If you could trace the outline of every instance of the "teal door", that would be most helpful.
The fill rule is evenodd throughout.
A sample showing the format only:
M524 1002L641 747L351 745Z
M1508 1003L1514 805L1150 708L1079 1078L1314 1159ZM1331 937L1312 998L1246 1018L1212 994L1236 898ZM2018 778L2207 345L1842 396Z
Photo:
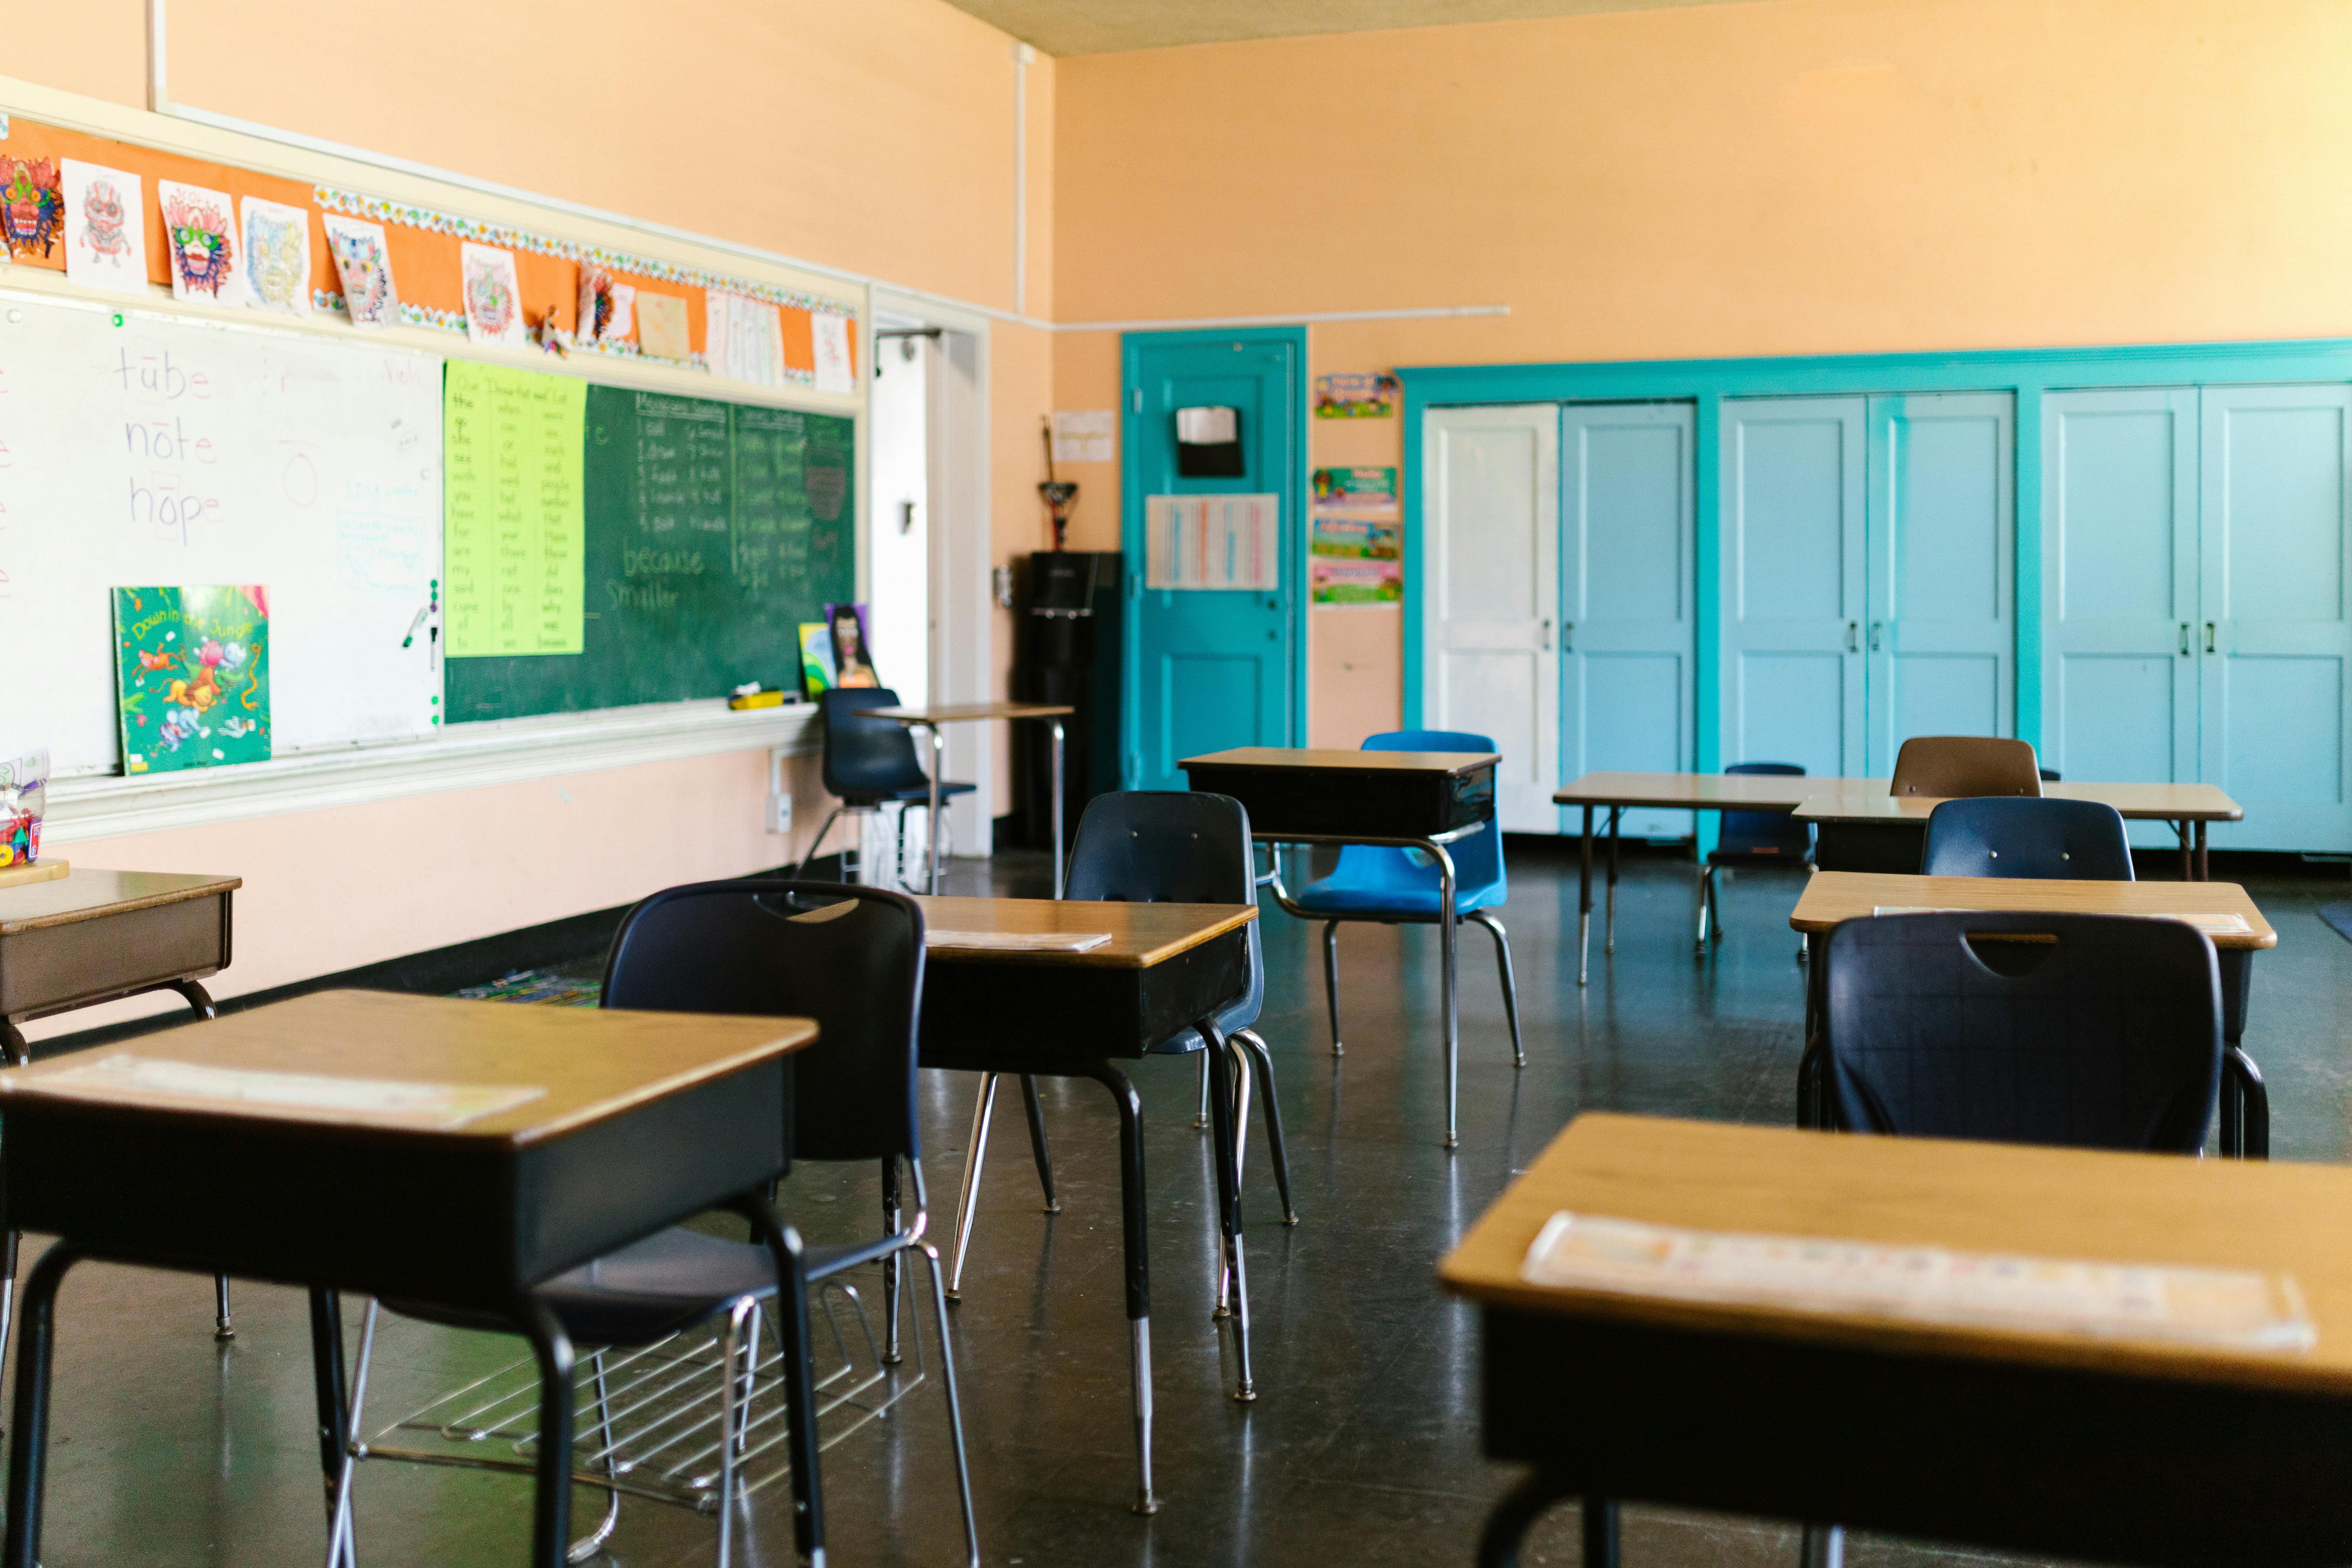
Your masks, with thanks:
M1304 595L1304 330L1291 329L1129 334L1124 341L1122 536L1129 602L1128 734L1123 767L1129 788L1183 789L1187 782L1175 764L1183 757L1234 746L1294 744L1303 729L1299 624ZM1180 421L1193 442L1180 453Z

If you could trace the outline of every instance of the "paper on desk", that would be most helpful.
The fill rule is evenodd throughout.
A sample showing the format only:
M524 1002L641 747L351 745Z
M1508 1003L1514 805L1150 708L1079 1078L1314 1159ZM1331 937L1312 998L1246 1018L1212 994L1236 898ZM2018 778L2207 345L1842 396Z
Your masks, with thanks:
M354 1119L425 1129L449 1129L544 1097L545 1088L522 1085L456 1085L225 1068L121 1053L19 1082L18 1093L61 1092L146 1104L228 1106L248 1112L302 1120Z
M2104 1338L2158 1339L2250 1350L2310 1351L2317 1338L2293 1279L2246 1271L2029 1258L1823 1238L1700 1231L1561 1211L1551 1216L1530 1247L1521 1271L1528 1284L1685 1300L1765 1305L1796 1311L1863 1316Z
M2150 911L2137 918L2174 920L2187 923L2210 935L2251 933L2252 927L2242 916L2233 912L2193 911ZM1948 906L1874 906L1873 916L1884 916L1938 912L2000 912L1969 907Z
M927 947L950 947L1014 952L1084 952L1111 942L1112 932L1093 932L966 931L930 929L926 933Z

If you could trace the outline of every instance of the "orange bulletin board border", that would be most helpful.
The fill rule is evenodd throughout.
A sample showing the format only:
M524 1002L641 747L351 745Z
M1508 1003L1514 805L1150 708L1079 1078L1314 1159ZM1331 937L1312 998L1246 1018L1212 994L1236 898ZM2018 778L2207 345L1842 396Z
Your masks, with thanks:
M11 116L0 144L0 159L73 158L141 175L150 282L169 288L171 260L154 181L168 179L219 190L238 200L249 195L311 212L312 300L316 310L342 315L344 303L320 216L326 211L383 224L404 323L464 333L461 252L467 240L512 251L525 314L534 326L550 318L562 334L575 331L581 266L600 266L645 296L671 295L686 303L695 368L708 368L705 289L719 289L778 306L782 322L784 387L814 388L814 316L856 317L844 303L741 277L713 272L329 185L268 175L228 164L135 145ZM658 364L682 363L640 353L636 342L571 344L575 352L618 354ZM12 265L64 271L63 243L48 257L17 257ZM857 333L849 332L855 387Z

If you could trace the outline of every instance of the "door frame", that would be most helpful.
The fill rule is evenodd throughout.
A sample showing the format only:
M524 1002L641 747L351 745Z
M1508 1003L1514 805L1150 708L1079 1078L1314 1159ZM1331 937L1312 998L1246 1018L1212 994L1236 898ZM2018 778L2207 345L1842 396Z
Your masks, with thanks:
M1311 521L1306 509L1311 405L1308 328L1300 325L1122 332L1121 336L1119 410L1120 529L1124 598L1130 609L1122 618L1120 765L1122 787L1138 788L1141 758L1141 616L1132 611L1142 596L1145 494L1138 471L1141 436L1139 359L1144 347L1183 347L1240 342L1286 344L1292 348L1297 370L1291 439L1285 456L1287 481L1275 488L1296 535L1283 552L1285 581L1295 584L1286 613L1286 681L1289 696L1284 744L1300 745L1308 732L1307 647Z

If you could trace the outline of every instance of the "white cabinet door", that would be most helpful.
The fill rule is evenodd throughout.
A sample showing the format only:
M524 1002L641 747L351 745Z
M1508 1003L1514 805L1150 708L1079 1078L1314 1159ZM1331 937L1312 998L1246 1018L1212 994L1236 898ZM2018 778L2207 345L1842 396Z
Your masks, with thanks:
M1560 814L1549 798L1559 783L1559 408L1548 405L1433 409L1424 422L1423 464L1426 590L1419 596L1423 618L1423 726L1491 735L1504 759L1497 772L1497 814L1507 831L1557 833Z

